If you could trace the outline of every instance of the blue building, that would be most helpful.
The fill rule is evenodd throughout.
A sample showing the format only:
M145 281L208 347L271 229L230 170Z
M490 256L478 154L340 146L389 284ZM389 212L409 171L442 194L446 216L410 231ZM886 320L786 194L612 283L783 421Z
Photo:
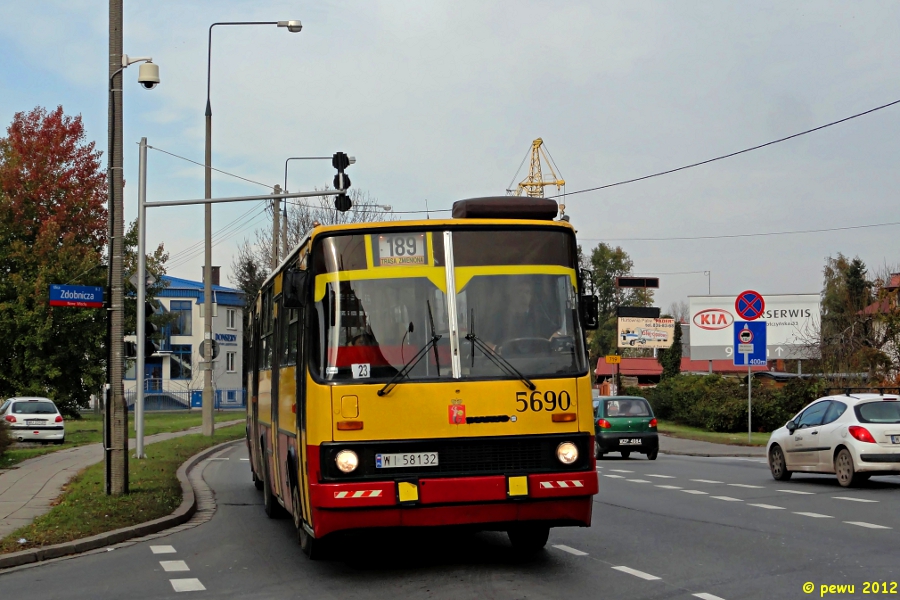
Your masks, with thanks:
M173 316L170 323L163 328L163 339L158 353L146 358L144 387L146 409L200 408L203 385L200 350L204 337L204 283L164 275L165 288L156 295L156 305ZM243 319L244 293L240 290L218 285L217 267L212 286L213 338L218 346L218 354L213 360L213 386L216 391L216 405L223 408L243 406L246 402L242 377ZM124 386L129 405L133 405L136 387L134 361L126 361Z

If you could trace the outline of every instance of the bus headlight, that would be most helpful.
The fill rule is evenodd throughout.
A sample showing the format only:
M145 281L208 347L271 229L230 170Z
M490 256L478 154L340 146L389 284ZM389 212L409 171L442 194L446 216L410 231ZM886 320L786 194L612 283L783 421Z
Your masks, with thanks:
M351 473L357 468L359 463L357 454L350 450L342 450L336 454L335 461L338 469L344 473Z
M579 453L575 444L571 442L562 442L557 448L557 457L561 463L568 465L573 464L578 458Z

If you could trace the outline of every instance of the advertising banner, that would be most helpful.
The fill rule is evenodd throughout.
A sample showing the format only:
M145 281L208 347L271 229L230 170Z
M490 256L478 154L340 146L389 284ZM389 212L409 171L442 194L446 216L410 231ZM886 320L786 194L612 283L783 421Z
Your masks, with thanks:
M820 296L816 294L796 295L764 295L764 309L758 320L767 322L766 343L768 360L785 359L808 359L819 358L818 342L820 326ZM690 312L690 351L692 360L734 360L734 322L745 322L736 313L735 304L737 296L693 296L689 298Z
M630 317L618 317L618 348L636 347L655 348L670 348L673 342L675 323L675 319L661 319Z

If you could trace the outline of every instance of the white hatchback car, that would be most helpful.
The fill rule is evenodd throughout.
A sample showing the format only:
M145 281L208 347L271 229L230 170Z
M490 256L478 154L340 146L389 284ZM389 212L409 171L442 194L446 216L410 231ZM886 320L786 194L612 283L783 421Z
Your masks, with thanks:
M41 397L15 397L5 400L0 407L0 419L5 420L10 432L11 437L18 441L51 441L62 445L65 439L65 423L55 404L50 399Z
M821 398L810 404L783 427L773 432L767 446L768 461L772 475L777 480L788 480L794 472L835 473L841 486L848 487L860 484L873 475L900 475L900 400L898 396L870 394L856 394Z

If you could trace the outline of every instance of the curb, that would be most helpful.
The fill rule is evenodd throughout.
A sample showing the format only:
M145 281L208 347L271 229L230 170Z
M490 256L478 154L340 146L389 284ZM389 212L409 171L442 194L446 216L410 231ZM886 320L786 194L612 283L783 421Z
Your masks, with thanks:
M747 454L719 453L711 454L713 453L691 452L667 450L658 450L661 454L685 456L706 457L730 457L753 458L765 458L765 453L755 454Z
M187 522L194 514L197 508L196 496L188 477L188 472L209 456L229 446L244 441L239 439L221 443L201 451L188 459L177 469L176 476L181 484L183 499L178 508L171 514L151 521L103 533L93 536L40 548L0 555L0 573L4 569L81 553L107 546L117 544L130 539L156 533Z

